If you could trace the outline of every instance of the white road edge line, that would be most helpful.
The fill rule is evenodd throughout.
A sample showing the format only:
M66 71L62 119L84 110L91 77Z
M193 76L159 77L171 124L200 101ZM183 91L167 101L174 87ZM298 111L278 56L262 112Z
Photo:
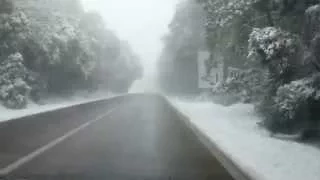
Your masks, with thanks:
M78 127L68 132L62 136L41 147L25 156L10 164L7 167L0 169L0 177L3 176L5 176L9 174L20 167L27 163L31 161L35 158L39 156L49 150L56 146L82 130L96 122L97 122L103 119L111 114L117 108L113 108L106 113L97 117L97 118L81 125Z

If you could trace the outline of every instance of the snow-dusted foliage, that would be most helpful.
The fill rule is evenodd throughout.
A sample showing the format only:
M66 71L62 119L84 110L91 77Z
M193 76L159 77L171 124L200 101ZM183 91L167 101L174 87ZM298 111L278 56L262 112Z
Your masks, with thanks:
M1 62L0 67L0 99L2 100L4 105L10 108L20 109L25 107L27 103L27 99L29 94L31 90L31 88L26 81L28 79L29 73L27 69L23 64L23 58L21 54L20 53L16 53L11 55L3 61Z
M248 58L253 61L256 61L267 67L268 75L268 79L265 85L265 92L263 100L257 107L257 109L266 119L265 124L271 131L280 131L288 133L294 130L297 124L293 122L297 119L296 114L301 116L298 118L307 118L300 115L305 115L306 108L308 110L307 100L312 92L312 88L308 85L312 81L306 79L298 81L294 81L297 77L298 72L304 67L299 63L301 56L300 57L301 44L298 37L290 33L284 31L278 28L270 27L259 29L254 29L250 35L249 44L249 54Z
M213 94L217 95L226 94L238 97L234 99L236 99L241 102L248 103L252 103L257 101L260 100L264 92L264 85L266 81L266 76L264 71L257 69L251 69L249 70L243 71L239 73L239 76L231 78L229 78L224 82L218 83L213 90Z
M45 93L60 94L71 94L80 89L92 90L102 87L107 90L116 89L111 86L122 85L121 91L127 91L132 82L141 76L142 70L138 56L129 48L112 32L106 28L103 18L98 13L85 12L82 6L80 0L27 0L18 0L12 1L4 0L0 0L0 57L2 82L0 86L2 92L1 99L6 106L13 108L20 108L25 105L28 98L38 102ZM7 80L6 76L13 77L13 79ZM14 72L10 69L11 67L15 67ZM21 74L26 74L23 78ZM15 77L11 74L17 74Z
M309 78L305 78L300 80L293 81L289 84L284 85L278 88L276 96L270 99L268 106L265 110L270 110L267 112L262 112L265 113L266 121L264 122L267 128L274 132L296 133L313 128L318 128L316 127L310 127L315 125L319 122L318 118L320 114L315 106L319 105L320 99L319 74L317 74Z
M272 27L261 28L254 28L250 35L249 42L249 58L256 60L260 60L263 64L268 64L275 60L278 61L279 68L279 72L284 72L287 67L288 69L290 58L297 54L299 46L299 42L298 37L293 35L278 28Z
M10 13L11 14L5 13L0 13L0 56L6 56L17 51L20 47L19 47L22 42L25 41L29 34L28 27L29 21L25 14L22 12L16 12Z
M249 42L249 53L248 58L261 64L267 67L269 74L269 84L268 86L269 90L268 92L270 96L274 95L278 87L287 83L294 80L295 75L299 65L300 55L301 46L298 37L294 35L277 28L271 27L267 27L261 29L255 28L250 35Z
M319 33L320 27L319 23L320 21L319 16L320 8L320 4L309 7L306 11L305 33L304 36L305 40L305 44L306 42L308 46L311 43L313 38Z
M301 104L301 103L306 102L309 98L313 98L318 99L320 94L312 87L312 83L311 79L301 79L303 80L294 81L289 84L280 87L277 92L277 97L276 95L275 101L277 108L282 115L284 121L285 120L291 120L295 118L298 109Z
M199 0L203 2L208 13L208 17L207 26L211 28L209 29L214 29L229 26L231 25L233 20L238 17L244 14L244 12L249 10L252 6L255 3L259 1L260 0Z
M307 9L304 27L304 35L303 39L305 47L305 50L304 63L307 64L310 68L309 72L316 73L320 71L320 49L319 51L320 43L320 5L318 4Z
M212 30L219 28L224 28L232 26L236 19L243 16L247 13L252 13L248 17L252 23L246 24L250 26L255 24L261 27L268 26L272 26L276 25L282 27L291 27L293 28L291 32L295 32L296 30L301 28L296 27L296 25L302 25L301 22L304 12L309 6L314 5L320 2L316 0L254 0L197 0L203 4L207 12L208 17L207 20L207 27ZM286 17L287 13L293 13L294 15L287 16ZM295 22L297 24L287 24L288 22L293 23Z
M319 17L320 11L319 0L243 0L198 0L203 6L206 11L207 19L206 17L207 43L213 57L222 61L226 67L234 67L246 69L259 68L264 74L262 79L256 80L236 77L220 83L213 89L213 93L233 96L237 96L239 100L250 101L257 101L256 110L267 120L263 123L272 131L279 131L289 133L299 130L310 129L311 122L320 119L320 113L316 112L320 104L318 95L319 85L318 75L313 75L319 72L320 68L320 55L319 51L320 43L320 34ZM255 99L250 99L250 97L259 97ZM261 94L257 96L254 94Z

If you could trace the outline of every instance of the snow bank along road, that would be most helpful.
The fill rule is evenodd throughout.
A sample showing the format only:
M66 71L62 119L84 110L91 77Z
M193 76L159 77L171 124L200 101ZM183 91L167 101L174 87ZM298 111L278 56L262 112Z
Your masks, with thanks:
M191 129L187 126L177 112L167 102L164 98L154 95L136 95L118 97L108 100L94 102L51 112L40 114L5 122L0 124L0 179L22 179L26 180L49 179L111 179L140 179L168 179L195 180L210 179L229 180L233 179L230 175L210 152L198 139Z

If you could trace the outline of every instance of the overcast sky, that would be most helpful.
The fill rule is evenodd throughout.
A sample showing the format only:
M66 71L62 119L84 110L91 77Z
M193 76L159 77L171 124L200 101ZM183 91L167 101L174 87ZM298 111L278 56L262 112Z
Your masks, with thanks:
M154 66L162 48L162 44L160 39L167 31L168 25L173 17L175 6L177 0L83 0L85 8L88 10L97 10L104 18L108 28L114 30L119 37L124 40L128 40L137 54L141 57L147 73L153 72L155 67Z

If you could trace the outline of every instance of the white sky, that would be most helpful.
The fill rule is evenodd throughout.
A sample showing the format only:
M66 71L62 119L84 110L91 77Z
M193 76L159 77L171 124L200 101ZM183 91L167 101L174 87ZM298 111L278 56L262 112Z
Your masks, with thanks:
M162 44L160 39L167 31L168 26L173 16L177 0L83 0L85 8L88 10L96 10L103 16L109 29L114 30L117 35L123 40L128 40L135 51L141 58L145 69L145 73L155 72L155 63L162 49Z

